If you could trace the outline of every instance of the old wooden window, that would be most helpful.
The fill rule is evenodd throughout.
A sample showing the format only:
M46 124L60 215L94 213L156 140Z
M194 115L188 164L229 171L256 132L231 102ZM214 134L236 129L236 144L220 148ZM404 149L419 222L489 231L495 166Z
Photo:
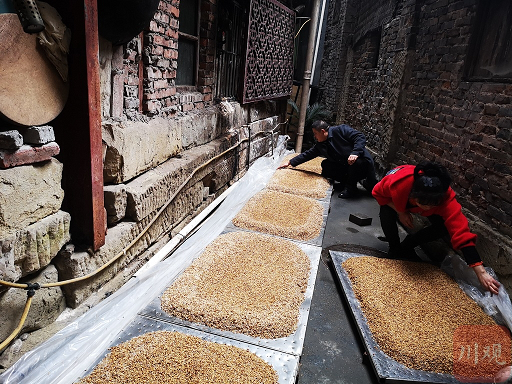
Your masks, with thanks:
M512 81L512 3L508 0L482 0L479 3L470 45L465 75L468 80L493 81Z
M247 7L235 0L220 0L218 4L219 8L217 34L216 67L216 98L234 99L240 96L240 89L242 84L243 68L243 63L247 32Z
M248 33L246 54L244 84L242 99L243 104L254 101L287 97L291 94L293 82L293 64L295 21L295 13L275 0L251 0L249 15Z
M177 64L176 85L197 85L199 45L199 29L200 11L199 0L187 0L180 2L179 32L178 43L178 55Z

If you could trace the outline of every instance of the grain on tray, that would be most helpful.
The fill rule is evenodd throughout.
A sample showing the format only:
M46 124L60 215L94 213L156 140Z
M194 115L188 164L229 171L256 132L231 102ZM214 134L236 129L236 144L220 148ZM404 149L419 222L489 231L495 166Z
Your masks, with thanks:
M249 232L233 232L219 236L205 250L161 296L161 307L168 314L188 321L201 323L213 328L269 339L284 337L294 333L297 327L300 306L304 300L310 269L310 259L296 244L286 240Z
M208 384L223 383L258 384L263 383L278 384L278 376L273 367L251 352L240 348L206 341L198 337L182 334L177 332L159 331L144 334L112 348L110 352L96 367L89 375L79 381L78 384L129 384L152 383L181 384L185 383Z
M301 164L296 167L293 169L297 169L315 173L320 174L322 173L321 162L326 159L322 157L317 157L313 159ZM289 161L291 159L297 156L297 154L293 153L295 154L286 155L283 160L283 162Z
M233 219L232 221L235 226L242 228L299 240L310 240L319 237L323 222L323 207L318 201L305 197L265 189L253 196Z
M329 186L329 182L325 178L311 173L298 171L293 169L281 169L276 171L268 183L266 188L273 190L300 195L313 198L322 198L326 197Z
M436 267L429 264L387 259L366 256L350 258L341 264L352 282L352 287L367 321L372 334L381 349L393 359L412 369L442 373L451 373L453 365L453 336L457 327L464 325L491 325L495 324L491 317L485 314L479 306L464 293L453 279Z

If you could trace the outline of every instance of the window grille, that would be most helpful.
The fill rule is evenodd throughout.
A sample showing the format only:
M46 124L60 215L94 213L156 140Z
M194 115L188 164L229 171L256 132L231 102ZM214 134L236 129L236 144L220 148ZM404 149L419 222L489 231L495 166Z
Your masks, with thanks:
M248 37L246 53L244 84L242 102L246 103L261 100L272 99L290 96L293 83L293 65L295 18L295 13L275 0L252 0L249 13Z

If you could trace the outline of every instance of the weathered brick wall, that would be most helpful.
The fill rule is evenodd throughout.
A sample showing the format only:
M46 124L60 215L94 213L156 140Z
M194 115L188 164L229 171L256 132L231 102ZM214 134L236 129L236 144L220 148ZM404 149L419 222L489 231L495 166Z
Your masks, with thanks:
M215 73L215 50L216 34L215 30L216 26L215 22L216 22L215 16L217 12L216 0L203 0L201 6L200 35L199 69L199 75L198 88L206 105L212 102L213 98L213 89Z
M353 25L355 21L355 10L354 6L350 1L344 0L330 0L328 7L328 17L326 31L319 86L322 90L319 102L326 106L332 113L337 113L342 95L342 88L336 85L342 83L345 72L345 65L347 61L347 41L352 32ZM340 123L338 114L338 123Z
M193 87L175 86L178 52L179 0L161 0L157 11L149 26L149 30L144 32L142 43L140 38L136 38L129 42L124 57L124 63L126 72L124 94L125 114L131 115L139 111L139 88L142 84L143 89L142 112L150 116L172 116L177 112L186 112L196 109L202 109L210 105L213 99L212 94L214 81L215 29L216 0L205 0L201 2L198 85ZM143 79L140 78L140 59L143 63Z
M333 83L333 71L329 68L334 65L323 60L322 74L323 86L325 87L323 103L328 104L332 95L336 95L334 111L337 111L337 123L347 123L365 133L368 140L367 145L380 159L387 160L390 154L394 153L395 122L401 85L405 70L410 29L414 24L415 6L414 1L397 1L384 3L349 1L346 5L350 11L349 19L342 21L348 23L343 27L330 21L337 16L330 15L328 31L333 30L332 36L336 36L338 30L345 30L342 39L327 37L326 53L328 57L339 58L337 80Z
M382 172L397 164L416 163L424 159L437 161L447 166L454 179L453 186L470 222L471 229L479 235L477 247L485 263L496 270L509 291L512 287L511 257L512 253L512 137L512 87L511 83L465 81L464 74L472 31L476 19L477 1L409 0L396 1L393 13L370 0L360 2L358 23L344 42L334 44L329 42L329 49L347 50L346 63L340 63L338 68L344 68L343 80L330 85L327 79L323 79L332 94L337 91L344 96L337 100L338 118L364 132L368 137L368 146L377 153L377 162ZM379 61L373 68L368 60L373 49L371 31L381 27Z
M466 63L471 27L474 20L477 2L444 2L431 0L426 2L420 14L415 60L411 60L412 72L406 87L406 99L401 120L403 128L397 153L397 162L416 162L422 159L433 159L446 165L454 178L454 185L462 205L489 225L512 238L512 147L510 143L512 123L512 85L504 83L467 82L462 80L464 67Z

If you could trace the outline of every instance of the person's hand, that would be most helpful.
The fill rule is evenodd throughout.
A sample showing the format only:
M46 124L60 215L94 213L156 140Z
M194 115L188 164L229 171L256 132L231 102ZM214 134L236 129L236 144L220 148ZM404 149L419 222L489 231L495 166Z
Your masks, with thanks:
M411 229L414 227L413 222L413 218L410 212L396 212L398 213L398 217L401 223L408 228L412 228Z
M278 169L285 168L291 165L290 162L291 161L288 161L284 163L279 166Z
M483 288L489 291L494 294L498 294L500 285L500 283L491 276L488 273L485 269L483 265L479 265L474 267L473 268L473 269L478 278L479 281Z
M358 157L357 155L351 154L348 158L348 164L350 165L354 164Z

